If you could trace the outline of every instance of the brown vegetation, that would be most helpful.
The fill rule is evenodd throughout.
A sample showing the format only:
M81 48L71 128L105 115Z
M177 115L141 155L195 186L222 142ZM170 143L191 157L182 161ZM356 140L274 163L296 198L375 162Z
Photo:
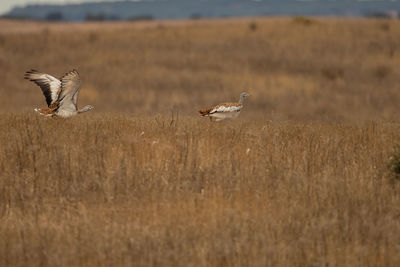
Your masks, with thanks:
M1 79L0 94L8 96L0 98L0 108L19 112L23 108L31 109L44 102L37 88L21 78L26 71L33 68L59 76L73 68L78 69L83 78L83 88L80 103L92 103L98 111L149 114L168 113L173 106L182 113L195 115L197 110L226 101L236 101L243 90L252 93L242 117L277 120L353 122L360 121L397 121L398 107L400 100L400 21L363 20L297 19L266 19L180 22L151 22L103 24L37 24L38 30L22 33L16 25L17 34L0 33L0 55ZM390 25L383 29L381 25Z
M135 23L87 31L49 30L0 34L0 95L0 266L400 266L400 213L400 183L392 178L388 164L400 135L400 125L396 122L400 97L399 66L400 23L377 20L297 19L198 21L170 26L161 22L153 27L136 27ZM60 75L73 68L80 70L84 85L79 103L95 105L95 111L68 120L43 118L33 113L33 108L46 106L39 88L23 79L23 73L32 68ZM212 123L196 114L198 109L225 101L234 101L244 89L251 94L238 121Z

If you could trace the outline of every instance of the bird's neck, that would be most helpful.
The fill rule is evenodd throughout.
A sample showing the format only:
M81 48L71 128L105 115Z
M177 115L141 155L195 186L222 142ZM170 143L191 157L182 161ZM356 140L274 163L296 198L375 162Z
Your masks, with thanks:
M243 95L241 95L239 101L239 103L243 105L244 101L244 99L245 99Z

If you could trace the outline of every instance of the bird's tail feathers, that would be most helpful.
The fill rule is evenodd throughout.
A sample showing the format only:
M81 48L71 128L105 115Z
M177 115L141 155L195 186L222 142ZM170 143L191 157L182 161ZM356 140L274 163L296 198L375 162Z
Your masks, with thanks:
M206 116L210 115L210 113L212 109L206 109L202 110L199 110L200 117L201 116Z
M46 117L50 117L54 115L54 110L48 108L46 109L35 108L35 109L33 110L41 115Z

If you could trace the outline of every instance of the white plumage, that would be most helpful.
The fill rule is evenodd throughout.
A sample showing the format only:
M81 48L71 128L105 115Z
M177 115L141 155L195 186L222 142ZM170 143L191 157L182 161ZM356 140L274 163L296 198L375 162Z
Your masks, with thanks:
M49 108L41 109L36 108L35 111L45 116L57 116L67 118L93 109L93 106L88 105L78 111L77 104L78 95L81 88L81 84L79 74L75 69L66 74L59 80L48 74L42 73L35 70L32 70L25 73L25 78L36 83L42 90Z

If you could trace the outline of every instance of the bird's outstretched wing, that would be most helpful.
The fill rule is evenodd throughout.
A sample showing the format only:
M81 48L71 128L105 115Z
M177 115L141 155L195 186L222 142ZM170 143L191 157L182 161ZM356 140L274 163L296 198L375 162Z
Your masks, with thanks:
M71 110L77 110L77 98L81 85L79 74L76 70L72 70L64 75L64 76L61 80L61 91L58 97L58 108L60 109Z
M54 77L48 74L42 73L32 69L32 70L26 72L24 78L34 82L40 87L46 99L47 105L49 106L57 101L60 87L61 85L61 81Z

